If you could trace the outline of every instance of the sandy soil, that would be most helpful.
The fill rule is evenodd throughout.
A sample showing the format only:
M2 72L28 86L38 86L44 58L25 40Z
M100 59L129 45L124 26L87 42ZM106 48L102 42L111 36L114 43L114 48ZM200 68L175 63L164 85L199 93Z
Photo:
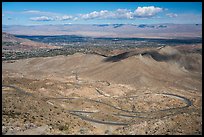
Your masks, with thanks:
M106 58L98 55L86 54L79 53L68 56L43 57L18 60L12 62L2 61L2 84L2 102L3 109L2 130L2 134L163 134L161 135L171 134L175 135L180 134L202 134L202 55L193 52L191 56L181 53L174 49L168 48L156 51L160 54L165 56L175 54L179 56L175 59L167 60L158 60L151 54L132 54L126 58L115 61L105 61ZM186 67L189 58L196 58L196 67Z

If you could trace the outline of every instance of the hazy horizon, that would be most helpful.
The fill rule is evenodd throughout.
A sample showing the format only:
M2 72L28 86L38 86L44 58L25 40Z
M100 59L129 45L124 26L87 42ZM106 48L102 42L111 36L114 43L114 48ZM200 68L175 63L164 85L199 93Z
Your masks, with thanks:
M66 23L64 24L37 24L31 25L33 24L24 25L20 25L16 24L18 25L13 24L15 25L10 25L2 24L2 26L33 26L48 25L104 25L102 24L107 25L121 24L128 25L143 25L141 24L148 25L152 25L167 24L172 24L187 25L191 25L195 24L202 25L202 23L154 23L150 24L146 23L137 24L131 23L126 24L124 23L115 23L111 24L105 23L94 23L96 24L92 23L94 24L89 23L91 24L87 24L83 23L85 24L75 23L77 24L73 23Z

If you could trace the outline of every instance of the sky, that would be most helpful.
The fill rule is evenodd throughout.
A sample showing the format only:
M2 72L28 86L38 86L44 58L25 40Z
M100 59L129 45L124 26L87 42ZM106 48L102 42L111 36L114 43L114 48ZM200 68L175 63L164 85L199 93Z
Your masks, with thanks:
M187 24L202 24L202 2L2 2L2 25L45 25L49 24L53 25L62 24L157 24L164 23Z

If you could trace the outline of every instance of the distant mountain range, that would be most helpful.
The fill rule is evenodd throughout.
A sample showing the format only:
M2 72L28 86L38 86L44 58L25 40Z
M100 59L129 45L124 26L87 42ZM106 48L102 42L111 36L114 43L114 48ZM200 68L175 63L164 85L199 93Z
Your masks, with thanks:
M53 25L38 25L34 26L34 25L30 26L14 25L2 25L2 30L9 33L19 35L74 35L83 36L98 37L131 38L177 38L202 37L202 24L169 24L165 23L167 24L141 24L137 25L133 24L75 24Z

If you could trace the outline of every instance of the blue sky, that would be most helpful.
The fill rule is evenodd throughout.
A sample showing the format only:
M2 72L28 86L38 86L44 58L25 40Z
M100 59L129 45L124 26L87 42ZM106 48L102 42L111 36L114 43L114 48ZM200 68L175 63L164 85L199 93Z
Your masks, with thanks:
M151 24L166 23L189 24L202 24L202 2L2 2L2 25L32 25L55 24L114 24L118 23L127 24Z

